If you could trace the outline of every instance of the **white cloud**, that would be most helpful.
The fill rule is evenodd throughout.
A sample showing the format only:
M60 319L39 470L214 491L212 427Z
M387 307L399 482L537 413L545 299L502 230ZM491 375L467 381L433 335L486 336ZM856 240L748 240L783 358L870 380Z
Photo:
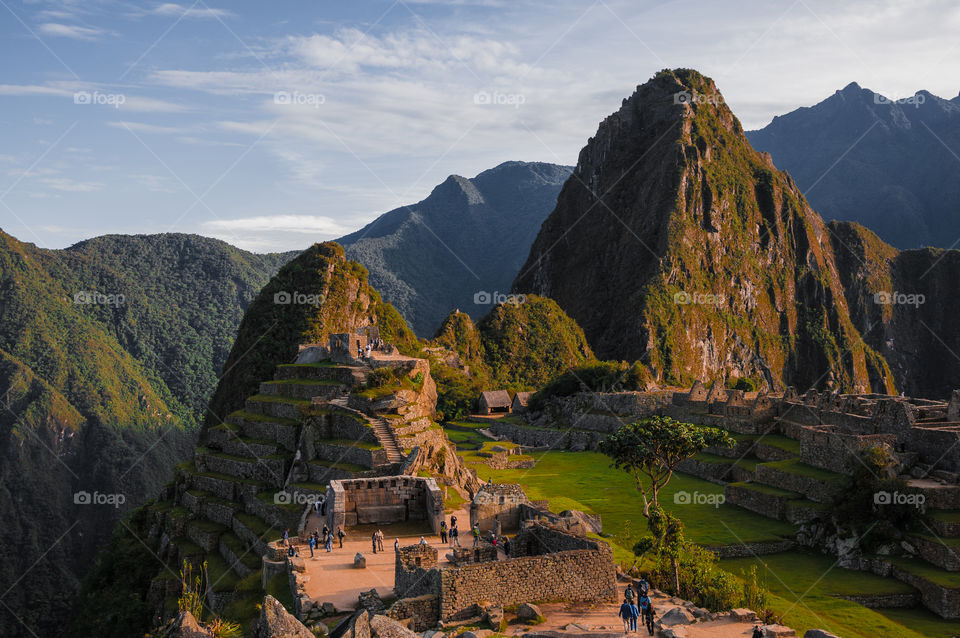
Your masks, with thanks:
M330 217L307 215L287 215L258 216L232 219L207 221L202 224L203 228L213 231L256 232L278 232L338 236L350 232L352 228L343 226L340 222Z
M102 190L104 188L104 184L97 182L80 181L64 177L57 178L42 178L35 181L40 184L54 190L69 192L90 192Z
M152 134L163 134L165 135L182 133L185 129L177 127L164 126L151 124L141 122L109 121L105 124L112 127L126 130L128 129L137 132Z
M38 29L41 34L57 37L63 37L80 40L90 41L97 40L104 33L103 29L49 22L39 25Z
M213 19L229 17L234 15L230 10L211 8L205 6L200 9L195 6L187 7L173 3L165 3L159 5L150 12L154 15L204 19L202 18L211 18Z

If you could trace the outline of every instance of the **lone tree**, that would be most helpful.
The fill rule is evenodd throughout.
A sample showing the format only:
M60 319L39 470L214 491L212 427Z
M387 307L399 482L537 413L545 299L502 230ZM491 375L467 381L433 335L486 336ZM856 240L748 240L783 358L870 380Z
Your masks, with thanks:
M643 515L649 520L651 506L659 506L658 495L680 463L708 447L715 446L733 447L734 441L724 430L676 421L669 417L653 416L621 427L616 433L600 443L599 450L613 459L613 467L626 471L635 478L637 489L641 492L644 503ZM644 478L650 479L645 483Z
M655 416L626 425L600 444L599 449L613 460L613 466L632 475L643 498L643 512L653 537L641 539L634 547L634 553L639 556L652 549L670 559L675 594L680 592L679 559L687 544L683 534L683 524L678 518L666 512L659 504L659 493L668 482L679 464L707 447L716 446L732 447L734 441L724 430L676 421L668 417Z

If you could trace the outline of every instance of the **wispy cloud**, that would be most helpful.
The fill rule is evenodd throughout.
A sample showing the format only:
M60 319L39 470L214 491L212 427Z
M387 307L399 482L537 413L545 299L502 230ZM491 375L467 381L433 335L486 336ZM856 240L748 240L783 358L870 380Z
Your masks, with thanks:
M90 41L97 40L106 33L103 29L51 22L47 22L39 25L38 30L41 34L56 37L63 37L72 39Z
M150 12L155 15L202 19L209 19L224 18L234 16L233 12L223 9L211 8L204 6L199 8L195 6L188 7L174 3L165 3L159 5Z

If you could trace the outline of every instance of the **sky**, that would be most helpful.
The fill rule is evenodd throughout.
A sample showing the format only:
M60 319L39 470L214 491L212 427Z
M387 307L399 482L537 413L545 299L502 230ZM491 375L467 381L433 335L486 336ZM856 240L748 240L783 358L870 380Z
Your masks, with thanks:
M672 2L637 0L199 0L176 3L115 0L0 0L0 229L44 248L61 248L96 235L172 232L199 233L257 252L299 249L352 232L388 210L421 200L451 173L471 177L508 159L572 164L600 121L659 69L687 67L711 76L747 130L762 127L776 115L818 102L852 81L896 99L922 89L952 99L960 89L960 5L950 0L885 1L787 0L693 0Z

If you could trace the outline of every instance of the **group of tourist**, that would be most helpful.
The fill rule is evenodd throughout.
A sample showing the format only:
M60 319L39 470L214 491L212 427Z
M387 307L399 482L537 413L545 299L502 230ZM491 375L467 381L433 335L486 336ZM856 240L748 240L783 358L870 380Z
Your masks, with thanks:
M370 342L365 346L358 348L358 357L360 358L369 359L372 351L377 351L382 349L384 345L384 340L377 338Z
M328 554L333 548L333 541L334 535L325 523L322 529L322 537L319 529L315 529L308 539L311 557L314 557L314 550L323 546ZM339 544L339 548L343 549L343 540L346 535L342 528L338 526L336 533Z
M624 595L624 599L618 614L624 624L625 633L637 632L637 621L640 617L650 636L654 634L654 612L651 599L649 597L649 585L645 579L641 578L637 585L637 591L634 591L632 584L627 586Z
M373 532L371 536L373 554L384 551L383 545L384 535L381 529L377 529L377 530Z

